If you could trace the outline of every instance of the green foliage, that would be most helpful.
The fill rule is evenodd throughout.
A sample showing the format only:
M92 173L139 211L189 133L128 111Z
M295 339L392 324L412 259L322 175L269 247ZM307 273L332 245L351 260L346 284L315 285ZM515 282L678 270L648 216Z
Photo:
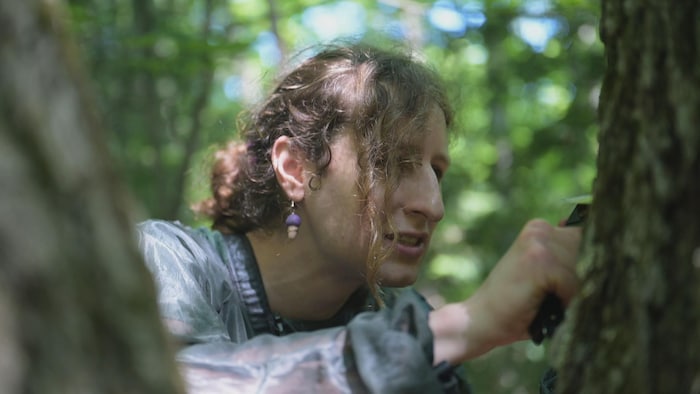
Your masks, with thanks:
M436 304L468 298L529 218L542 217L557 223L574 207L565 198L590 192L595 173L597 96L602 72L602 46L597 37L598 4L580 0L460 0L326 1L298 0L265 2L254 0L210 1L162 0L91 2L72 0L73 27L87 57L97 96L110 131L114 156L145 215L195 222L186 205L208 196L207 165L215 144L221 144L235 135L236 115L262 97L277 69L299 50L337 34L395 40L417 47L446 80L458 112L451 142L452 166L443 183L447 215L436 234L420 288ZM476 391L494 393L535 393L544 361L543 348L520 344L494 353L467 366Z

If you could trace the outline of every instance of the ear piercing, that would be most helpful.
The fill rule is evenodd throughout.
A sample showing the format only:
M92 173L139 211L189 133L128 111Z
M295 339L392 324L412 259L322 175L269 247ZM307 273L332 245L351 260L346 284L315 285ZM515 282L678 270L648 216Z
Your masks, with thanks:
M288 237L291 241L296 238L299 228L301 224L301 218L295 211L295 204L293 200L291 203L291 213L287 217L285 221L286 227L287 225Z

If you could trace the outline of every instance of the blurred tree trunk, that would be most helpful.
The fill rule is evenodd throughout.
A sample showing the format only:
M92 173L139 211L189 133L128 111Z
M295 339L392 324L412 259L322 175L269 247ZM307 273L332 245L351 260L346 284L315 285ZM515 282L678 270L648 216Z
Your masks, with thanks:
M83 87L79 59L62 23L64 17L56 1L26 0L0 0L0 186L0 346L0 385L3 393L173 393L183 392L174 361L173 352L158 317L154 287L134 243L125 194L108 160L100 124Z
M560 377L557 386L557 393L700 393L700 128L700 28L700 1L646 1L604 0L601 33L606 48L607 70L600 102L601 136L592 215L588 223L580 266L584 279L582 291L555 346Z

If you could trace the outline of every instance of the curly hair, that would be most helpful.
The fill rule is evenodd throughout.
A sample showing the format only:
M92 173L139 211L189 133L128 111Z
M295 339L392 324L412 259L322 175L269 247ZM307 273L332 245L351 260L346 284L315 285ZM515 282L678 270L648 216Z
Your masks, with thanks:
M331 159L330 145L341 132L350 131L357 148L359 175L358 194L364 205L363 212L371 230L370 251L367 257L367 280L372 289L377 287L377 272L383 259L382 246L384 230L393 231L391 223L383 223L381 212L368 196L378 183L385 187L387 200L397 184L402 168L411 162L411 149L425 134L425 121L436 104L444 113L448 128L452 124L453 113L440 79L434 71L405 51L382 49L362 42L349 45L328 45L287 74L257 110L249 114L241 126L242 142L231 142L216 154L211 179L212 197L199 205L199 211L213 218L213 228L225 233L243 233L257 229L274 229L282 225L289 204L277 181L271 161L271 148L280 135L292 138L292 146L318 167L317 176L322 177Z

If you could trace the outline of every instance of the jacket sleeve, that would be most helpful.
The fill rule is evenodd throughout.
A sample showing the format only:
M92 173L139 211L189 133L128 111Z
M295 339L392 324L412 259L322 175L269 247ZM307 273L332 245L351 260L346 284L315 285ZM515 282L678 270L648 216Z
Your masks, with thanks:
M414 291L403 291L392 308L359 314L345 326L295 333L281 337L268 334L247 338L242 310L226 269L189 237L185 230L173 223L153 221L139 225L139 244L158 287L159 305L166 327L183 343L178 358L190 393L443 393L449 384L454 384L454 376L433 367L432 334L427 324L429 307ZM460 385L456 392L467 392L466 386Z

